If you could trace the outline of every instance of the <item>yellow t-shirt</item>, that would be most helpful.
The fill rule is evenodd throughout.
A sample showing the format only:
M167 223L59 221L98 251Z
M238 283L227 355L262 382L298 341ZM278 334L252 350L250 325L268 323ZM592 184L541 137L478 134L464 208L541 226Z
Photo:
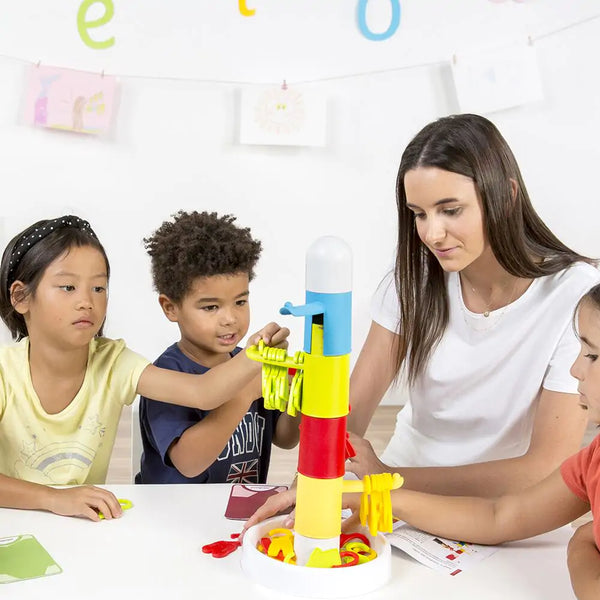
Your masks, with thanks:
M149 361L127 348L124 341L96 338L90 342L88 362L82 386L70 404L61 413L49 414L45 412L32 385L29 364L29 339L25 338L16 345L0 348L0 473L11 477L43 484L56 485L104 483L123 405L132 403L135 397L138 380Z

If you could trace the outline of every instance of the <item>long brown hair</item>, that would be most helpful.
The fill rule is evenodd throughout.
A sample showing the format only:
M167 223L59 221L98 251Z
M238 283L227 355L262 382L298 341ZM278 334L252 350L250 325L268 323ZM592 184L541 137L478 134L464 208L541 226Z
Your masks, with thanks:
M397 374L408 359L407 378L411 384L425 369L431 353L443 335L449 321L449 310L444 271L435 257L421 241L417 233L413 213L407 208L404 178L408 171L422 167L433 167L469 177L474 183L482 203L485 234L496 259L507 272L518 277L535 278L555 273L580 260L594 264L593 260L576 253L561 242L544 223L533 208L516 160L508 144L497 129L489 120L472 113L445 117L428 124L412 140L403 153L397 177L396 192L398 215L398 238L395 271L395 282L400 308L398 331L399 339L396 360ZM511 179L517 184L516 198L511 185Z

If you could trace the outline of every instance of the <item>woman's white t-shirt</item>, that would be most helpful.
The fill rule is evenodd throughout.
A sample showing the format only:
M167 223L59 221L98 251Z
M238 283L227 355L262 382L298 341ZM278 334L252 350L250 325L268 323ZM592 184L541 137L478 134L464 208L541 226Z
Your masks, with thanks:
M574 309L582 295L600 281L600 271L585 263L578 263L553 275L535 279L523 295L511 304L490 313L488 317L468 311L463 301L458 273L447 273L446 280L450 311L448 328L431 355L425 371L410 389L410 400L398 414L395 431L381 459L390 466L452 466L519 456L525 453L529 446L536 408L541 389L576 394L577 382L568 372L579 351L579 344L573 328ZM381 283L372 300L372 319L391 331L398 331L399 310L393 275L389 274Z

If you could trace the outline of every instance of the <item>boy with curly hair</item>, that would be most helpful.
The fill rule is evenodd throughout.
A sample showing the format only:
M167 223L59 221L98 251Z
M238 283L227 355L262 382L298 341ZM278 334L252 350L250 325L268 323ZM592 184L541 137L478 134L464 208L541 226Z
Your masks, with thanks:
M229 361L242 349L236 345L246 335L249 324L249 282L254 278L254 269L261 251L261 242L253 239L249 229L236 226L232 215L219 216L215 213L178 211L171 221L165 221L144 243L151 260L153 280L161 308L168 319L179 324L180 340L167 348L154 364L161 367L191 373L203 374L213 367ZM298 419L265 408L261 394L261 377L257 377L222 405L210 411L185 408L142 397L140 401L140 421L143 449L140 472L136 476L136 483L264 483L267 477L272 443L284 448L293 448L299 440ZM222 377L227 377L227 368L221 368Z

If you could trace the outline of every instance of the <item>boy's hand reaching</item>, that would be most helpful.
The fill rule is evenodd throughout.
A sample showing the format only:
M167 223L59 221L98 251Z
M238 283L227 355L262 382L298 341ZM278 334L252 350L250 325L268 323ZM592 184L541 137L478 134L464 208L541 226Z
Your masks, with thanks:
M51 493L48 508L53 513L65 516L73 516L84 517L94 521L100 521L99 512L108 520L122 516L122 508L117 498L110 491L94 486L80 486L76 487L63 489L49 488Z
M285 327L280 327L276 322L271 322L254 334L249 336L246 347L259 344L257 343L262 339L265 344L272 347L287 349L288 345L287 339L290 333L289 329Z

